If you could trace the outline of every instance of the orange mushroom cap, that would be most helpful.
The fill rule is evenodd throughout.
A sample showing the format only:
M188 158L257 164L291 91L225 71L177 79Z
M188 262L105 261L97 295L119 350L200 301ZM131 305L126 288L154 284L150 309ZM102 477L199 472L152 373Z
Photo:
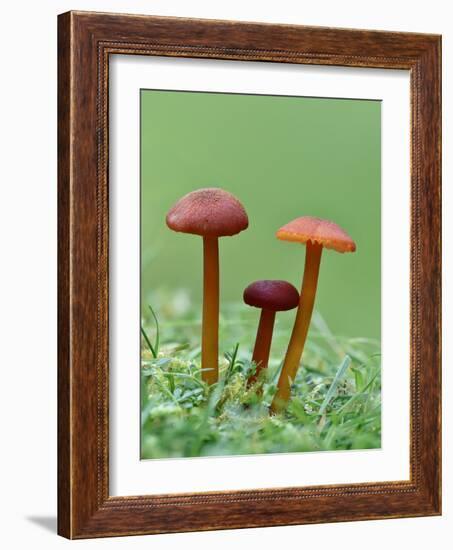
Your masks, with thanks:
M299 294L297 290L293 285L286 281L278 280L260 280L250 284L245 290L243 296L244 302L251 306L276 312L277 311L287 311L296 307L299 303Z
M220 188L204 188L189 193L183 197L171 208L166 217L167 226L175 231L211 237L232 236L248 228L248 217L244 208L237 198L230 193Z
M315 217L307 216L303 216L295 219L285 225L276 232L277 239L302 243L310 242L319 244L326 248L335 250L342 253L347 252L354 252L356 249L356 244L348 234L343 229L333 222Z

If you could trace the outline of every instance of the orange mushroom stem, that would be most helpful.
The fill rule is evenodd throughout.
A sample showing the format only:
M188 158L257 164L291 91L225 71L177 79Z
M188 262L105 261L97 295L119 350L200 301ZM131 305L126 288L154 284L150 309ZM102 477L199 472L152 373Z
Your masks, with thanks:
M322 245L314 243L308 242L306 249L305 267L299 305L281 373L279 379L277 387L277 392L274 397L271 407L271 412L277 412L285 406L290 397L291 385L296 376L304 348L313 311L316 293L322 249Z
M218 381L218 341L219 319L219 260L218 237L203 237L204 266L203 308L202 329L202 379L210 385Z

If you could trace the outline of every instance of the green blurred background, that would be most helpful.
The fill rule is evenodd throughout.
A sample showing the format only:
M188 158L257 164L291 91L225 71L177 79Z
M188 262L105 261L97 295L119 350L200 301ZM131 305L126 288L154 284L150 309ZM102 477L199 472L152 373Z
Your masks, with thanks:
M316 306L334 334L350 337L380 338L380 222L381 106L380 101L141 90L141 181L142 311L146 315L147 304L151 303L158 313L170 300L175 317L200 306L202 294L202 241L200 237L172 232L165 225L166 212L184 194L201 187L222 187L237 196L249 215L249 229L234 237L220 239L221 314L224 318L231 303L241 303L243 289L256 279L287 279L299 289L303 272L305 246L279 241L274 236L278 228L298 216L313 215L334 221L346 230L358 244L354 254L341 254L328 250L323 251ZM279 313L279 322L291 325L295 312Z

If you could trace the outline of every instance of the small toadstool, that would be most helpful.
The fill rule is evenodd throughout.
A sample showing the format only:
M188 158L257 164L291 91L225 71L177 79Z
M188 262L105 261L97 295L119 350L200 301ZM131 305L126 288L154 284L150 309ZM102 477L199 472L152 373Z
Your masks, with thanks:
M321 255L323 247L340 252L355 252L356 244L346 232L333 222L314 217L306 216L295 219L279 229L276 235L278 239L306 244L305 267L299 305L293 329L280 375L276 392L271 407L271 412L276 412L284 408L290 396L291 383L295 378L303 351L313 310L317 285Z
M166 217L167 226L174 231L203 236L204 264L203 309L202 330L202 379L211 384L218 380L218 334L219 312L219 271L218 238L224 236L232 236L248 228L248 218L244 208L237 198L225 190L218 188L204 188L192 192L184 196L171 208Z
M245 290L243 296L244 302L249 305L261 309L261 313L256 338L252 359L256 365L256 371L248 380L248 386L252 385L258 378L260 372L268 366L269 355L272 339L276 311L287 311L297 307L299 300L299 295L297 290L293 285L288 282L280 280L260 280L250 284Z

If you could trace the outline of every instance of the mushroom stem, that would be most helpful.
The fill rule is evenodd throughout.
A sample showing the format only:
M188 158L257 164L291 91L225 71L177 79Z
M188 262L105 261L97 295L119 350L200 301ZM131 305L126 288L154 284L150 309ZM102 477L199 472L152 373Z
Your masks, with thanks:
M247 384L249 386L256 382L261 371L263 369L267 368L269 357L275 318L275 311L263 309L262 308L256 338L252 359L252 360L257 366L256 371L253 375L249 377Z
M202 333L202 358L201 362L202 372L202 379L210 385L218 381L218 338L219 316L219 263L218 238L205 236L203 239L204 263L204 283L203 306Z
M316 292L322 249L322 245L308 241L306 248L305 266L302 287L299 304L291 336L277 386L277 391L271 405L271 412L276 413L284 408L289 399L292 381L295 379L303 351L312 315Z

